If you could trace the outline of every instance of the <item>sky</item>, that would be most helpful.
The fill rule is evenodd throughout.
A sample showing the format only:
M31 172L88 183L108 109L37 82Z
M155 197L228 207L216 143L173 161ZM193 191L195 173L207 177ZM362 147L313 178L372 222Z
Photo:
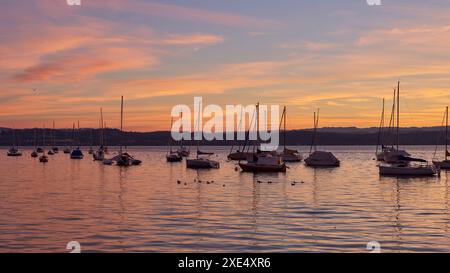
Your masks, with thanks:
M103 108L105 119L110 127L119 126L120 96L125 96L125 129L137 131L169 130L172 106L180 104L193 105L194 96L203 96L203 104L234 105L262 104L288 106L288 129L312 128L314 109L321 108L320 127L378 127L383 97L389 109L396 81L401 80L401 126L440 126L445 106L450 103L450 3L446 0L383 0L381 6L369 6L365 0L279 0L186 0L182 1L116 0L81 0L81 6L68 6L65 0L0 0L0 127L28 128L49 126L54 120L58 128L70 128L73 122L79 120L82 127L98 127L99 109Z

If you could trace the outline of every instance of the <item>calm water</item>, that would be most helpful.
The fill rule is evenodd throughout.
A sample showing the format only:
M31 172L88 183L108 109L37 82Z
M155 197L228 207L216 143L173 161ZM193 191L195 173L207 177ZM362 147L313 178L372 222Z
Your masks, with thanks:
M142 166L123 169L93 162L88 155L83 161L73 161L62 153L50 158L50 162L45 165L30 157L30 150L24 150L23 158L6 158L6 149L0 149L0 252L65 252L68 241L80 241L83 252L328 252L365 252L368 241L379 241L384 252L419 252L450 251L450 177L450 173L442 173L442 177L411 179L380 178L373 157L373 147L328 147L342 162L342 167L335 169L310 169L301 164L291 164L287 174L255 175L235 171L235 163L226 161L227 148L207 148L218 152L217 158L222 164L219 170L194 171L185 169L185 163L166 163L164 147L130 148L131 153L144 162ZM433 147L410 147L412 154L428 158L432 156ZM293 180L305 183L291 186ZM195 183L193 179L200 179L204 183ZM257 183L256 180L273 183Z

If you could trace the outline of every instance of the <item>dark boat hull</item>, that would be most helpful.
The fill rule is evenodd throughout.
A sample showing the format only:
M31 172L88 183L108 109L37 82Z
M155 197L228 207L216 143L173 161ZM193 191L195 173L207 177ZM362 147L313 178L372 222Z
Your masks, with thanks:
M239 163L239 165L244 172L286 172L286 166L285 164L277 165L261 165L253 163Z
M247 158L253 156L253 153L245 152L236 152L228 155L228 159L231 160L247 160Z

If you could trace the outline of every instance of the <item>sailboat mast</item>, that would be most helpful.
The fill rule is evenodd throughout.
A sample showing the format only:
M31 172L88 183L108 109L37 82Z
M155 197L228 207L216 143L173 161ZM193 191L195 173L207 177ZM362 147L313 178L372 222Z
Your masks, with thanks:
M314 119L313 123L314 123L313 135L311 144L310 149L310 153L311 155L314 146L316 131L316 112L314 112Z
M77 129L78 133L77 131L78 145L78 149L81 145L81 141L80 132L80 124L79 120L77 121L78 131Z
M400 81L398 81L397 94L397 150L399 150L400 134L399 130L400 126Z
M383 130L384 126L385 108L385 100L383 97L382 110L380 124L378 137L377 142L376 150L376 154L378 154L380 144L383 149Z
M448 158L448 126L449 112L449 108L447 105L446 110L446 124L445 141L445 159L447 162Z
M256 144L254 147L254 153L255 151L255 147L256 149L256 153L258 148L256 146L259 145L259 135L260 125L259 123L260 113L259 111L260 105L259 101L256 106L256 120L257 124L256 129L257 130L256 133Z
M104 146L105 144L104 128L103 113L102 108L100 108L100 112L101 118L100 116L101 128L101 145Z
M285 139L283 139L284 145L284 150L286 150L286 120L287 116L286 118L287 113L286 111L286 107L285 105L283 113L284 119L284 134L283 138Z
M120 131L121 137L120 150L120 154L122 154L123 150L123 96L121 96L121 114Z
M197 132L200 130L200 118L201 106L202 108L201 103L199 106L197 120L196 128ZM198 160L199 152L199 144L200 140L197 140L197 158ZM195 131L194 134L195 136Z
M55 123L53 120L53 124L52 137L52 144L54 148L55 145Z

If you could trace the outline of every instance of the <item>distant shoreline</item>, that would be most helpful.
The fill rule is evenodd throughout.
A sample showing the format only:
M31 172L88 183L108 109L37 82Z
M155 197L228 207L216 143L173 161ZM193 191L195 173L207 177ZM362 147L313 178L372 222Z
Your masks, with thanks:
M317 145L322 146L374 146L378 144L379 129L374 127L370 128L357 128L349 127L347 128L319 128L317 135ZM106 144L109 146L119 146L123 138L125 139L123 144L127 146L167 146L170 135L170 131L142 132L123 132L122 135L118 129L105 129ZM414 146L444 144L443 131L443 127L410 127L400 129L400 145L414 145ZM7 128L0 128L0 146L10 146L13 142L14 132L19 146L34 146L36 132L38 145L42 145L44 129L18 129L14 130ZM72 138L78 139L78 134L76 131L73 137L72 129L45 129L46 141L46 145L53 145L53 139L52 134L55 133L55 146L79 145L75 143ZM286 145L295 146L310 146L313 137L313 133L312 129L302 129L300 130L291 130L286 132ZM79 136L81 146L98 146L100 143L100 129L80 129ZM229 146L242 144L245 141L238 141L216 140L211 142L201 141L199 145L206 146ZM387 145L393 142L393 136L388 134L386 128L383 136L384 142ZM196 145L196 141L184 141L185 145ZM280 139L280 146L283 146L283 137L281 134Z

